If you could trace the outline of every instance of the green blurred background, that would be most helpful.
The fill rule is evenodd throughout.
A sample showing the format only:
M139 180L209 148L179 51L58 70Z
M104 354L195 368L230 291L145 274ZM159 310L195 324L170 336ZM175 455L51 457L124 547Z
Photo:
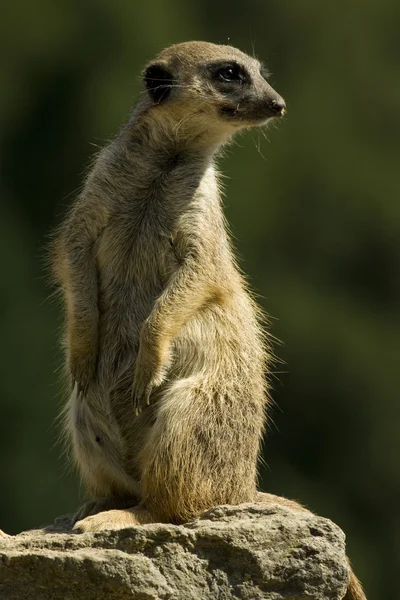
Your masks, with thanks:
M246 133L220 163L226 178L226 209L243 267L264 307L273 316L272 333L283 342L275 348L282 362L275 368L273 421L264 449L266 465L261 470L263 489L300 500L315 511L336 521L348 534L348 552L371 599L397 600L396 577L400 562L399 468L400 222L399 182L400 94L400 4L394 0L355 0L341 5L313 0L296 1L260 0L190 3L183 0L147 2L91 0L15 0L4 10L1 21L0 124L2 163L0 177L0 320L2 341L0 352L0 527L10 533L49 522L60 513L73 511L80 501L78 480L66 466L55 421L63 401L59 373L61 361L58 338L61 319L58 307L50 302L43 264L48 233L60 218L80 182L91 153L115 133L138 94L140 68L162 48L174 42L196 39L232 44L265 60L273 74L271 82L288 103L288 117L267 132L268 141L257 131Z

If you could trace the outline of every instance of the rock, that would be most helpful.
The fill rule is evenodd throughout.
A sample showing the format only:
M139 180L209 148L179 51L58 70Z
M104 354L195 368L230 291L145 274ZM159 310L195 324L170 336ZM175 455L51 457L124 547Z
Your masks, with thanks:
M71 516L60 517L52 527L25 532L15 537L0 537L0 600L144 600L257 599L278 600L342 600L347 588L349 572L345 556L345 540L343 532L329 520L275 504L245 504L238 506L222 506L214 508L195 521L184 525L153 524L112 531L81 534L68 532L71 527Z

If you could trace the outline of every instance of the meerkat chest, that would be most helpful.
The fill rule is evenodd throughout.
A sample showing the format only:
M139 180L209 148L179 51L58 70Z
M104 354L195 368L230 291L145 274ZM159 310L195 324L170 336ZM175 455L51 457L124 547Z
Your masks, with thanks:
M213 166L209 165L205 170L198 168L189 169L187 163L182 163L166 176L144 177L140 184L133 182L125 189L121 189L122 195L114 200L109 220L98 240L96 251L99 271L104 277L114 280L124 280L140 282L153 282L157 285L165 283L182 262L181 251L174 242L177 236L189 240L191 236L198 235L199 230L204 230L204 235L209 235L210 223L210 208L216 203L212 200L218 195Z
M154 214L147 219L141 221L131 214L119 214L111 219L99 238L96 247L96 255L99 272L104 280L135 281L155 281L162 282L169 278L179 265L177 257L173 247L173 236L171 228L159 221Z

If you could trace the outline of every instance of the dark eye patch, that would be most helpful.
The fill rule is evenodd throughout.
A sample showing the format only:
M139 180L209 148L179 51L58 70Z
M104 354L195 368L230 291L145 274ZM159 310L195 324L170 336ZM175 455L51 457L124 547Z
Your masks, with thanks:
M225 83L229 83L240 84L249 82L250 78L246 70L242 66L235 62L216 63L211 66L211 71L213 79L220 82Z

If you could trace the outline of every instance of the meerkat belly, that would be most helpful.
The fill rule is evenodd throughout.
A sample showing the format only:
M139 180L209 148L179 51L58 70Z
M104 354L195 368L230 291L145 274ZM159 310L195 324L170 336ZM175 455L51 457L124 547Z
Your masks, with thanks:
M263 349L258 329L247 294L243 292L238 295L234 302L230 305L215 304L204 308L186 324L174 341L174 353L173 378L186 377L197 374L206 379L211 377L215 382L221 381L225 383L230 377L236 386L239 381L245 386L258 379L262 370L260 366L260 359L263 355Z

